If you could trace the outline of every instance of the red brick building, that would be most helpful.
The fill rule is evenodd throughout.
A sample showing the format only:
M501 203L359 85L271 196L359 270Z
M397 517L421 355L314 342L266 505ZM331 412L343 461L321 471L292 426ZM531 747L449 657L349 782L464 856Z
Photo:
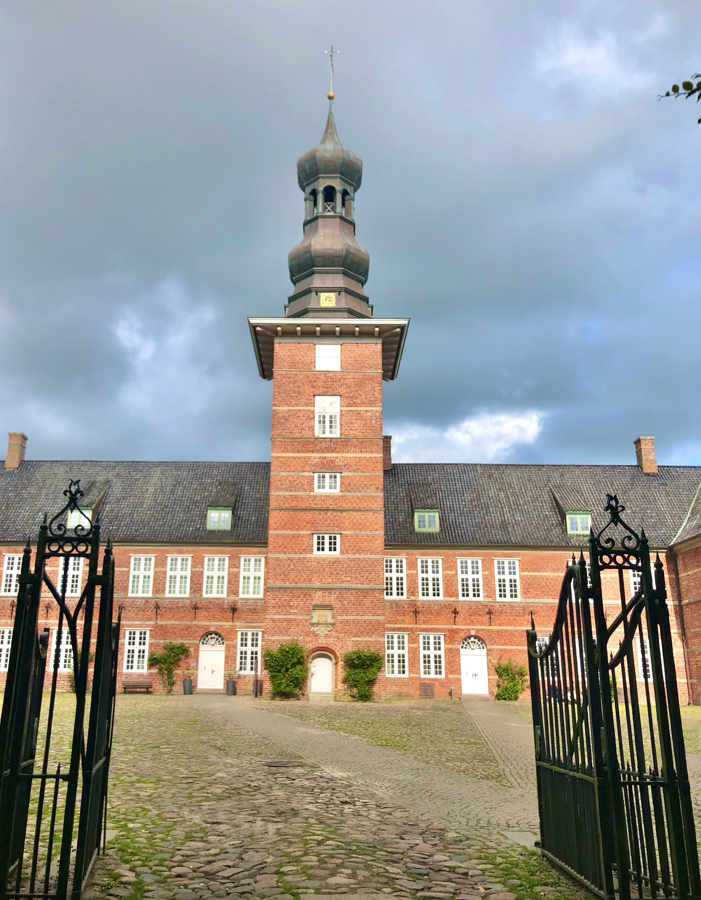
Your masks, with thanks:
M382 433L382 383L397 377L409 320L376 318L364 290L370 258L355 240L354 201L362 176L362 161L340 144L331 111L321 143L297 162L305 203L304 238L288 257L293 290L282 317L248 320L260 376L273 381L271 463L199 462L32 461L25 458L26 436L12 432L0 481L0 541L3 555L0 588L0 678L7 667L19 558L26 536L35 535L45 512L55 510L70 479L81 479L84 507L99 517L116 550L116 602L123 610L119 669L122 680L157 680L147 665L148 653L169 640L187 643L198 690L222 690L227 673L234 673L240 690L250 690L254 674L262 674L261 650L297 638L310 659L309 696L324 698L344 694L342 656L351 649L370 648L386 656L375 694L380 697L457 695L493 691L497 658L526 662L525 634L532 613L542 636L548 635L567 558L584 546L590 528L603 525L606 493L618 493L634 528L643 523L652 548L665 557L682 698L701 703L701 467L657 467L652 437L636 441L637 463L629 466L392 464L390 438ZM69 593L78 596L85 576L79 566L68 574ZM56 663L65 682L73 661L66 643ZM47 595L45 624L55 638L56 607ZM618 604L616 575L604 575L608 601Z

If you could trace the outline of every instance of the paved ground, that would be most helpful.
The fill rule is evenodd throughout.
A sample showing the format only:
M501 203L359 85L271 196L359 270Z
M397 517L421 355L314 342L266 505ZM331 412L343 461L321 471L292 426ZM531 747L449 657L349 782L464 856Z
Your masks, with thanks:
M449 779L460 783L460 809L469 808L465 776L419 761L400 751L373 746L355 738L315 728L290 718L266 713L230 697L119 696L108 820L116 835L97 864L94 883L84 900L208 900L214 898L297 900L311 894L317 900L329 894L397 896L413 900L479 900L538 900L542 898L582 898L582 892L533 853L503 838L496 827L462 825L471 817L450 821L442 805L451 803ZM479 808L488 795L494 805L491 816L496 820L497 801L513 789L499 783L487 783L489 794L477 794L484 785L473 779L473 808ZM400 777L388 771L388 755L403 768ZM363 781L356 774L364 765L376 775ZM265 765L277 760L295 763L285 767Z

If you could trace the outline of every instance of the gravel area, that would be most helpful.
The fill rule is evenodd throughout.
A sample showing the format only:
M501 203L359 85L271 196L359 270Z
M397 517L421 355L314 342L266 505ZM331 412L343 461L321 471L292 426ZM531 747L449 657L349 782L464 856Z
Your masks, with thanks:
M425 762L473 777L504 784L508 783L492 750L474 721L466 715L459 701L398 701L365 704L345 702L313 703L286 701L257 700L248 702L260 709L298 719L323 728L359 737L375 745L392 748L409 754Z

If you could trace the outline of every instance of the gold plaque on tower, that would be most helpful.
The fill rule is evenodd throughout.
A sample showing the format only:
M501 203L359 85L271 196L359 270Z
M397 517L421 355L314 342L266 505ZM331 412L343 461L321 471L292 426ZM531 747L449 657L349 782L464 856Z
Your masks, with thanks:
M335 307L336 303L336 294L333 292L323 292L319 294L320 306L323 307Z

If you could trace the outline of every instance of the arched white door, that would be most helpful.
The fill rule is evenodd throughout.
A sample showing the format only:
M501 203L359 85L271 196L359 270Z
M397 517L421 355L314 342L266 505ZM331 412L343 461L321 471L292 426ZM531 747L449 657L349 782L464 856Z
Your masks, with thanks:
M333 660L330 655L325 653L314 656L311 661L310 668L310 694L323 694L332 695L334 687L333 683L334 667Z
M471 636L465 638L461 643L460 651L461 671L462 694L481 694L485 695L489 693L487 655L487 649L485 644L479 637Z
M215 632L209 632L201 638L199 648L198 673L197 685L198 689L223 689L224 678L225 642L222 636Z

